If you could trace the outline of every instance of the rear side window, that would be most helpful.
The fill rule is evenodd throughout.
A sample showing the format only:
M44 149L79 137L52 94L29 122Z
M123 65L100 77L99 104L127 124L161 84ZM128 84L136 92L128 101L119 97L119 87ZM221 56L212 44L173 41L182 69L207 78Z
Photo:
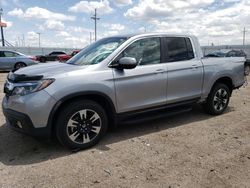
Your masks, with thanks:
M168 62L181 61L185 60L189 60L195 57L194 56L192 45L190 39L181 37L168 37L167 40L167 46L168 58Z

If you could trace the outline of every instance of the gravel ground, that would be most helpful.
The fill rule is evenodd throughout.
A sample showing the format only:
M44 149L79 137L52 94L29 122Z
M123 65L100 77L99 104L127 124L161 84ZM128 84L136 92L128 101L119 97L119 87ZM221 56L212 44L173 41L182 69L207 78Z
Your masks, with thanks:
M15 132L6 127L4 118L1 111L0 115L0 187L21 187L66 187L141 187L145 188L162 187L227 187L250 187L250 85L234 92L228 109L223 115L214 117L206 114L198 105L192 111L169 118L137 124L119 126L115 131L109 132L103 140L96 146L90 149L74 153L70 152L55 142L42 142ZM0 73L1 98L3 97L2 90L6 73Z

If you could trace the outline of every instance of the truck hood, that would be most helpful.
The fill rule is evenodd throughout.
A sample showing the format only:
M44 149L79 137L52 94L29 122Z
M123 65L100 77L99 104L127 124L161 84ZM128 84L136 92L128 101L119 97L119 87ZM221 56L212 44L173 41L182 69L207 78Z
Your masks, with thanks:
M84 69L88 67L89 66L80 66L63 63L55 62L51 62L53 63L44 63L27 67L19 69L20 70L15 71L15 74L35 75L42 75L45 77L52 77L55 75L69 72L81 69Z

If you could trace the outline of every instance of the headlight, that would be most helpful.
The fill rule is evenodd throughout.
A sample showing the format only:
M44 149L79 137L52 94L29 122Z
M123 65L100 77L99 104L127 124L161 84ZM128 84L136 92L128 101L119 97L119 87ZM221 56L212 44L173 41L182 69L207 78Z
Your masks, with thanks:
M52 83L54 82L54 79L46 79L42 80L34 82L29 82L17 83L13 84L13 92L12 90L11 95L21 95L21 96L29 94L35 92L39 91L47 87Z

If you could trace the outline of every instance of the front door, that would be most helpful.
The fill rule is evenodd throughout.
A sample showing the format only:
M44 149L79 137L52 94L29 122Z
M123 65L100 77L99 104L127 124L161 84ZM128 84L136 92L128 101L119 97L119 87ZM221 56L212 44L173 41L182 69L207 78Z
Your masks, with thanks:
M161 38L157 37L151 38L138 39L130 45L120 54L119 58L124 57L134 57L137 61L138 64L136 68L132 69L125 69L123 70L113 69L116 92L117 105L119 113L123 112L149 108L165 104L166 102L167 72L165 63L162 63L161 52Z

